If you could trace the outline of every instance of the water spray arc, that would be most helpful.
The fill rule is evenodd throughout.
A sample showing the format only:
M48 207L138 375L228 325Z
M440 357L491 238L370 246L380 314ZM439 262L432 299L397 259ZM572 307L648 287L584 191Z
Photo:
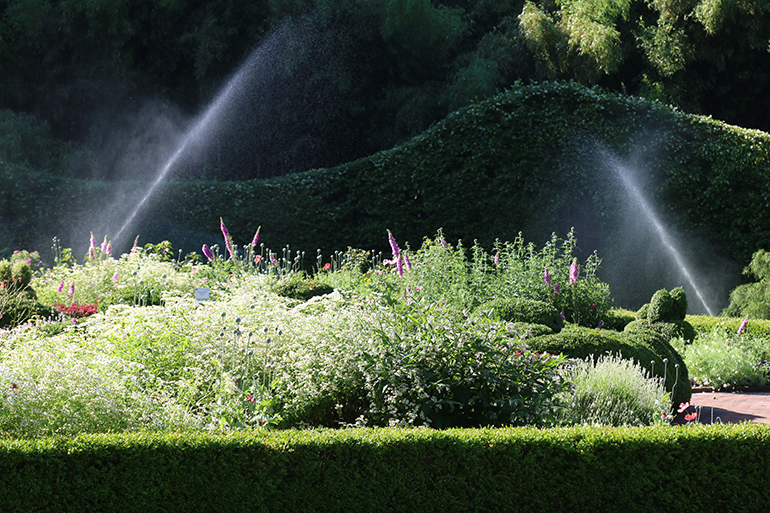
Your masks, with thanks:
M246 79L249 66L245 64L228 83L219 94L216 99L185 135L181 142L160 169L156 177L147 191L128 216L114 237L115 242L120 242L124 233L156 191L158 187L168 176L170 172L181 157L194 142L199 141L210 127L220 116L224 108Z
M632 170L627 166L623 164L616 158L605 151L602 156L619 180L630 197L641 210L647 222L652 226L662 245L680 271L687 282L692 288L698 300L710 316L714 315L690 271L687 263L677 248L674 242L653 208L634 179Z

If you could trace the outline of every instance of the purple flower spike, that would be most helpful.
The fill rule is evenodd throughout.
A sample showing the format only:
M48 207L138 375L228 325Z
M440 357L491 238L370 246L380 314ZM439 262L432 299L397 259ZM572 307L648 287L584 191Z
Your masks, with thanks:
M251 243L252 246L257 246L259 238L259 232L260 234L261 225L257 230L255 234Z
M404 261L406 265L406 269L409 270L413 269L412 268L412 265L408 257L408 254L404 253L403 255L404 257Z
M552 284L547 267L545 267L544 272L544 280L546 284L550 286Z
M139 235L137 235L134 241L132 248L130 252L132 254L136 253L138 246Z
M118 271L117 273L116 271L112 277L112 279L113 283L117 283L117 282L119 279Z
M278 266L278 262L273 253L270 253L269 258L271 264L277 267Z
M394 237L390 231L389 229L388 231L388 240L392 250L392 252L394 259L398 258L398 257L400 253L400 249Z
M62 280L59 285L57 289L57 292L62 293L64 288L65 282L66 281Z
M397 269L399 277L403 277L404 271L403 259L402 258L400 254L397 259L396 266L397 264Z
M500 254L496 253L493 258L493 262L495 265L499 264L499 255Z
M95 249L96 247L96 240L93 234L93 232L91 232L90 239L90 247Z
M449 247L448 243L442 238L440 240L441 245L446 249L450 248Z
M213 260L214 256L213 252L210 248L210 247L205 244L202 247L202 251L203 253L209 261Z
M737 334L741 334L746 327L748 323L749 316L747 315L743 320L740 325L738 329Z
M577 280L578 272L577 261L576 257L572 262L570 266L569 283L570 285L574 285L574 284Z
M225 240L225 244L231 259L235 258L234 257L233 248L231 239L229 231L225 225L222 218L220 218L220 227L223 234Z
M75 285L74 280L69 287L68 296L73 296L75 291Z
M101 245L101 249L104 254L106 254L108 245L107 237L105 236L103 241Z

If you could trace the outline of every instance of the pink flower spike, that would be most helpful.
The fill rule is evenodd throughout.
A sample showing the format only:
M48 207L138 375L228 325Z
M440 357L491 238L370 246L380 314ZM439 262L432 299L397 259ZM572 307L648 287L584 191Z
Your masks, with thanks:
M680 403L680 405L677 411L679 412L677 413L682 413L688 409L690 405L689 402L683 402L685 403Z
M270 261L272 265L277 266L278 266L278 262L275 257L273 253L270 253L269 258Z
M575 258L572 262L570 266L569 283L571 285L575 285L573 284L577 281L578 273L577 259Z
M394 260L398 257L400 253L400 249L394 237L390 231L389 229L388 231L388 240L391 247Z
M119 278L118 272L115 272L112 278L113 283L117 283L117 282Z
M214 256L213 252L205 243L202 247L202 251L203 253L209 261L213 260Z
M138 245L139 235L137 235L134 241L132 248L130 252L132 254L134 254L138 248Z
M95 249L96 247L96 240L93 234L93 232L91 232L90 237L90 247Z
M399 277L403 277L404 273L404 269L403 260L401 256L402 255L399 255L396 262L397 270Z
M251 243L252 246L257 246L258 243L261 226L259 226L255 234Z
M546 284L550 286L552 284L547 267L545 267L544 272L544 280Z
M65 282L66 281L62 280L59 285L57 289L57 292L62 293L64 288Z
M75 291L75 284L73 280L69 288L68 294L69 296L73 296Z
M499 255L500 254L496 253L493 258L493 262L495 265L499 264Z
M749 315L746 315L746 316L741 323L738 329L737 334L741 334L746 327L748 323Z
M408 254L404 253L403 255L404 257L404 261L406 265L406 269L409 270L413 269L412 268L412 265L408 257Z
M225 238L229 238L230 234L226 226L225 225L222 217L220 217L220 228Z
M101 244L101 248L102 252L106 254L107 252L108 243L106 235L105 236L103 241Z

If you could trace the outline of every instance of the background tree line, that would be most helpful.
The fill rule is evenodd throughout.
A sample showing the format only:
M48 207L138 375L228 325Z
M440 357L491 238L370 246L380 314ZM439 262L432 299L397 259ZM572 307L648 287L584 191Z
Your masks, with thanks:
M459 107L491 96L521 81L568 79L665 102L690 112L707 114L739 126L770 130L770 98L764 93L770 86L770 4L764 0L510 0L221 0L0 0L0 121L12 131L0 135L0 157L10 162L9 146L26 155L29 166L79 178L142 178L142 169L153 172L154 147L159 156L206 106L255 48L263 48L254 65L255 85L236 118L208 137L205 159L184 165L184 176L224 179L261 178L349 161L408 140ZM42 158L55 147L60 158ZM40 142L39 137L49 137L61 143ZM48 148L41 156L34 148Z

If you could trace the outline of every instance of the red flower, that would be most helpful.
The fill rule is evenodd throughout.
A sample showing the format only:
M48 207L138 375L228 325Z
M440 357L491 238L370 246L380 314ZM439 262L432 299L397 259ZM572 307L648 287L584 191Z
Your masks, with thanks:
M254 397L250 394L247 395L247 400L251 402L251 403L255 403L255 401Z
M684 419L689 422L690 421L694 420L697 416L697 413L695 412L691 412L693 413L687 414L685 415Z
M324 270L329 270L331 267L331 263L326 263L323 267Z
M683 402L685 403L680 403L680 405L677 411L679 412L677 413L682 413L687 410L690 405L689 402Z

